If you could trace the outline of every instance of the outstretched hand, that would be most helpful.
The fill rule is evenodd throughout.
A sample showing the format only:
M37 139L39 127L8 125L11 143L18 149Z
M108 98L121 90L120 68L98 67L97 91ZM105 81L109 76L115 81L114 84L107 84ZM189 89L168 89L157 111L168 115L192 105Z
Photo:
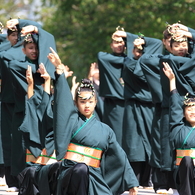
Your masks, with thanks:
M61 65L61 61L57 53L50 47L50 49L52 53L49 53L48 56L47 56L51 63L56 67L59 65Z
M80 83L78 82L76 82L76 76L73 76L72 79L72 84L71 91L73 99L75 98L75 94L76 90Z
M99 75L99 69L97 68L97 64L95 61L93 64L92 62L90 68L89 72L88 79L93 80L94 75L98 73Z
M175 79L175 73L174 75L173 71L167 62L163 62L164 67L163 70L165 74L168 78L170 80Z
M50 76L46 70L46 69L43 63L42 62L39 66L38 72L41 74L41 78L42 76L45 80L46 81L50 79Z
M66 65L64 67L64 73L66 78L67 78L73 75L73 71L70 71L69 67Z
M70 71L68 66L66 66L63 64L62 63L57 53L50 47L50 49L52 53L50 53L48 54L48 58L53 65L55 66L57 74L61 74L64 73L66 78L72 76L73 72L74 71Z
M33 82L32 69L30 65L28 65L26 72L26 78L28 85L32 85L34 81Z
M137 187L134 187L129 190L129 195L137 195L138 189Z

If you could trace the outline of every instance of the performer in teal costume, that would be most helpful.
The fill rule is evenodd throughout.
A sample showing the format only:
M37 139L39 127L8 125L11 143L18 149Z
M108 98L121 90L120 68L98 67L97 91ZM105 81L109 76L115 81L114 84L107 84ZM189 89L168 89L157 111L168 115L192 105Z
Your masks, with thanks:
M175 75L170 67L168 63L163 63L164 67L163 70L165 74L168 78L170 82L169 81L170 91L170 111L169 115L170 125L170 141L172 156L173 154L174 164L175 180L178 191L180 195L192 195L195 193L194 172L194 157L193 153L186 153L186 151L191 149L195 147L194 137L195 133L194 129L195 123L194 110L195 112L195 95L190 93L185 96L185 98L179 95L176 86L176 79ZM183 153L178 154L179 151ZM177 149L177 154L176 152Z
M70 170L74 169L77 164L87 168L89 175L85 173L87 176L89 183L87 192L83 193L81 192L78 194L118 194L130 189L130 194L137 194L135 187L139 185L132 169L124 152L116 140L115 134L111 128L105 124L97 120L93 114L96 100L95 97L95 92L91 83L87 80L80 85L77 92L77 96L75 99L79 112L75 107L69 87L63 73L64 69L60 62L55 59L59 57L54 53L49 55L49 57L56 66L56 80L54 96L54 129L55 147L58 160L63 159L68 152L67 149L70 143L70 142L80 146L84 146L88 148L101 150L103 153L100 162L100 167L87 166L83 163L79 163L75 160L67 159L63 160L60 167L59 172L57 192L58 195L65 193L69 190L72 183L71 179L69 175ZM90 102L91 105L82 107L86 103ZM75 174L73 170L72 174ZM78 175L80 178L82 175Z
M34 40L33 41L37 44L38 50L39 48L38 54L36 54L36 59L31 58L34 54L31 50L30 56L25 57L18 60L13 60L9 62L9 68L12 76L12 80L13 86L15 103L14 114L13 128L14 128L13 132L12 151L13 164L12 165L12 172L16 175L24 169L26 164L25 160L26 158L26 152L25 139L23 139L23 135L18 129L22 122L24 118L25 102L25 98L27 86L26 77L26 71L27 65L30 65L32 68L34 79L34 85L35 85L34 89L39 102L42 98L43 88L42 89L43 80L37 72L38 67L39 68L38 64L41 62L45 63L45 67L47 67L49 72L52 78L52 73L53 67L49 67L50 61L43 59L47 56L45 48L46 44L46 41L49 37L51 42L47 42L47 47L54 46L55 49L55 42L52 35L41 29L38 29L38 33L40 33L40 35L35 34L31 34ZM27 50L28 46L24 46L24 50ZM26 40L27 44L31 44L31 42L28 43L28 40Z
M13 157L12 155L12 174L16 175L26 166L25 159L25 145L23 140L22 142L22 137L21 132L18 131L18 128L21 124L24 116L24 112L25 98L27 85L25 77L26 68L28 64L32 65L36 77L37 73L35 73L38 68L38 66L29 61L25 59L25 55L22 52L22 45L18 43L17 47L13 47L6 52L3 56L3 61L5 65L4 67L9 67L9 71L11 71L14 87L12 91L16 92L13 97L14 97L14 110L15 122L13 122L14 128L13 134L17 137L13 140L15 144L13 144L13 150L17 150L17 152L12 151ZM22 33L24 34L28 32L33 32L35 29L40 35L35 34L32 36L37 36L38 40L38 44L40 53L39 58L39 62L36 63L42 62L46 64L45 65L48 69L48 71L53 79L54 77L54 70L53 65L49 66L50 63L46 56L49 53L43 53L49 51L49 47L51 46L55 48L55 42L53 36L47 32L41 29L40 25L36 23L38 25L34 26L28 26L22 29ZM39 76L37 76L39 81L39 87L42 83ZM10 79L6 81L12 85L12 80ZM20 152L16 148L20 146ZM46 44L48 49L44 49ZM49 38L50 42L47 42ZM18 154L19 156L13 156ZM35 24L33 21L32 24Z
M159 53L162 52L162 43L159 39L150 38L142 36L143 37L137 37L134 42L134 48L132 52L135 55L132 57L125 57L123 76L124 84L124 91L125 105L123 125L123 140L122 144L125 151L137 177L139 181L141 186L149 186L153 185L149 182L150 174L150 167L148 163L150 159L151 151L150 139L151 135L154 106L152 102L152 98L146 80L139 63L140 59L149 52L155 52ZM139 143L138 145L135 143Z
M121 146L122 144L122 127L123 123L124 103L124 83L122 78L122 74L124 66L124 58L126 57L125 50L125 44L124 39L116 37L114 32L112 36L112 40L111 47L113 53L99 52L98 55L98 62L100 73L100 78L99 95L104 98L104 109L103 122L109 125L114 131L116 135L117 140ZM126 37L127 43L127 55L132 56L133 42L137 35L131 34L132 33L127 33L123 31ZM116 33L117 32L122 30L117 29Z

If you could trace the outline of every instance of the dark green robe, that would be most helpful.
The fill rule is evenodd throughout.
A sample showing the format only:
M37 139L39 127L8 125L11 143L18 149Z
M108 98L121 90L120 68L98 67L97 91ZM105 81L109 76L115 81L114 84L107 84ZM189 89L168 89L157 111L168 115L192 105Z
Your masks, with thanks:
M129 163L125 153L120 146L116 140L115 134L110 127L103 123L99 121L93 116L89 119L87 119L83 116L79 114L75 108L71 93L67 82L63 74L58 77L55 87L54 98L54 130L55 146L57 157L57 159L62 159L66 153L68 145L70 141L74 143L94 148L99 148L103 151L103 155L100 168L94 168L89 165L89 178L90 182L89 187L89 194L118 194L130 189L134 186L138 186L139 184ZM61 183L61 179L67 170L68 166L73 166L76 162L65 160L62 163L62 171L58 183L58 189L60 190L63 185ZM61 195L60 193L57 195Z
M40 28L40 25L37 25L39 31L39 35L33 34L33 37L37 38L37 42L39 49L39 56L37 64L33 64L27 60L22 51L22 46L20 42L15 46L10 49L3 55L4 63L8 64L10 73L11 73L11 79L7 80L8 83L12 85L13 91L12 89L14 100L14 109L12 127L13 125L12 140L12 145L11 149L12 149L11 161L12 175L16 175L23 170L26 165L25 159L26 153L26 148L22 132L17 130L22 123L24 118L25 106L25 99L27 88L26 73L27 65L30 65L32 68L35 84L34 88L38 98L41 99L42 97L43 87L42 89L43 78L41 78L39 73L35 73L39 67L38 64L43 63L51 77L54 78L54 67L48 59L47 56L50 50L49 47L52 47L55 51L56 49L54 38L51 34L47 32Z
M195 131L193 130L187 140L185 144L183 146L184 140L185 140L192 129L192 127L183 117L183 97L181 97L177 91L178 90L174 90L171 92L170 101L170 111L169 115L170 125L170 133L169 137L171 148L171 152L173 156L173 167L175 175L176 178L178 167L175 163L176 157L176 149L180 148L184 149L195 148L195 141L194 139L195 135ZM180 186L179 185L179 183L175 179L176 185Z
M104 112L103 119L102 121L109 125L114 131L116 135L117 141L118 141L121 146L122 144L122 127L123 123L124 103L124 96L123 98L124 92L124 84L122 78L122 73L124 64L124 60L125 54L121 54L121 56L117 56L117 55L104 52L99 52L98 55L98 62L100 73L100 85L99 92L100 96L105 98L104 101ZM127 32L127 36L125 40L126 42L127 52L127 56L131 57L132 55L133 46L133 42L138 36L134 34Z
M152 96L152 101L154 104L154 118L153 116L151 135L150 141L152 150L151 151L151 155L150 164L152 167L161 168L160 157L161 159L160 131L160 125L161 111L162 93L162 89L160 81L160 72L159 61L162 56L162 54L146 54L141 57L140 61L140 65L147 81L148 86Z
M152 128L152 122L154 109L154 105L152 102L152 98L150 90L148 86L147 81L140 65L140 59L148 53L157 53L162 52L162 43L160 40L152 38L144 37L145 43L143 52L142 57L138 60L129 57L125 58L125 64L123 72L123 79L125 84L124 87L124 91L125 105L123 127L123 147L128 157L130 162L142 161L146 161L150 160L151 153L151 149L150 140ZM139 145L135 144L139 142Z
M1 56L3 52L11 47L11 45L9 41L7 40L6 39L6 35L4 34L0 34L0 54ZM0 128L0 164L4 164L3 151L2 140L1 142L2 138L2 134L1 127ZM1 77L1 64L0 65L0 79ZM0 117L0 121L2 124L2 118L0 114L1 119ZM0 93L0 101L1 99L1 91ZM6 140L6 142L9 141L9 137L8 140ZM1 109L0 112L1 114ZM3 138L6 139L5 137ZM0 62L1 63L1 60Z
M164 170L171 171L172 159L173 161L172 156L170 152L169 135L170 131L169 126L169 102L170 94L169 81L162 69L163 67L162 62L168 62L168 63L173 70L174 73L176 78L176 84L178 91L179 95L183 97L185 96L187 92L189 92L193 94L194 89L193 87L188 80L188 73L192 74L193 72L189 71L190 65L191 63L192 65L192 60L187 57L173 56L172 53L161 58L160 63L160 71L162 90L163 95L162 108L161 127L162 131L161 132L161 144L162 156L161 160L162 170ZM180 72L180 68L182 68L183 74ZM186 69L188 69L187 73L185 74L184 74Z
M149 139L151 135L151 124L153 116L153 104L151 100L152 99L150 91L149 91L147 83L143 75L139 76L134 73L136 65L139 61L130 58L126 58L125 63L125 67L123 73L123 79L125 84L124 89L125 106L123 124L123 147L127 155L130 162L145 161L149 161L151 153L151 148Z
M117 140L121 145L122 137L122 123L124 108L124 100L123 96L124 90L122 80L122 75L124 56L116 56L112 54L102 52L98 52L98 62L100 73L100 80L99 95L103 97L104 97L104 112L103 119L102 121L110 126L114 131L116 135L117 139Z
M22 51L22 44L24 37L18 37L18 43L12 47L9 41L5 39L5 36L3 37L4 41L0 46L0 52L1 50L0 57L1 55L0 62L0 73L2 81L1 85L2 101L1 107L2 113L1 119L2 123L1 123L3 146L4 158L4 162L5 166L10 166L11 164L11 140L12 140L11 136L13 128L13 124L12 122L15 103L14 105L14 99L13 88L11 80L11 76L10 71L8 67L8 63L12 60L17 59L19 60L24 57L24 55ZM31 24L39 27L41 26L37 23L32 21L19 19L19 25L17 25L17 27L20 33L21 28L25 26Z
M20 127L19 126L19 131L22 131L23 133L26 149L27 147L36 158L40 155L43 148L46 148L47 154L50 155L54 152L54 148L53 127L53 116L52 105L53 97L48 94L44 92L41 100L34 94L31 98L26 100L25 111L25 116L23 121Z

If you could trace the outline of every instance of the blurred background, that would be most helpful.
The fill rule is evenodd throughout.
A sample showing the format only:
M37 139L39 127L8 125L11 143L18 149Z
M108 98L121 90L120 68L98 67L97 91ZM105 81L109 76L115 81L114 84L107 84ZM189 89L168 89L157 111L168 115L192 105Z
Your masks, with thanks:
M171 24L179 21L188 27L195 28L195 0L146 0L142 1L136 0L4 0L0 0L0 20L5 26L6 22L9 18L17 18L33 20L41 24L44 29L54 35L56 42L58 54L61 58L63 63L68 66L74 71L74 75L77 76L78 82L82 78L86 77L91 63L97 61L97 53L100 51L111 52L110 45L112 33L115 31L117 26L121 26L128 32L135 34L141 33L148 37L162 39L162 33L166 27L167 23Z

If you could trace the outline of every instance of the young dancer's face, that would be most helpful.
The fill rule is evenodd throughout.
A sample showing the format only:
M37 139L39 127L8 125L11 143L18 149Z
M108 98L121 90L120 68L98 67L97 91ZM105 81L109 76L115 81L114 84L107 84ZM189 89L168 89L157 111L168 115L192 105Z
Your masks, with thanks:
M192 125L193 128L195 125L195 106L186 106L184 109L184 115L185 119Z
M142 56L143 51L137 48L134 48L133 51L134 58L137 60Z
M28 43L28 45L27 43L23 49L24 54L31 60L36 60L38 57L39 52L38 49L37 44L33 43Z
M18 32L16 31L14 32L13 32L8 36L7 37L7 38L10 42L13 47L17 42L18 40Z
M94 96L89 99L85 100L84 100L78 97L78 99L76 103L78 109L80 113L86 117L86 118L90 118L92 115L94 111L96 104L97 100L96 102L96 97ZM80 93L80 96L84 97L82 98L88 97L92 95L92 92L84 91Z
M171 49L171 53L176 56L180 56L185 57L188 51L188 45L186 41L182 42L173 42L172 45Z
M115 41L113 40L110 46L111 46L112 51L117 54L119 54L119 55L123 53L125 49L125 45L124 41Z

